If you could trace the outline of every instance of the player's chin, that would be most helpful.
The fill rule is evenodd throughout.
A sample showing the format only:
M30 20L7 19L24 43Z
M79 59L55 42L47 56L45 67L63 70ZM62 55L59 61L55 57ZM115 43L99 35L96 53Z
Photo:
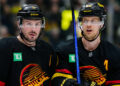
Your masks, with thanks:
M96 37L91 36L87 36L85 37L89 40L92 40Z
M31 42L35 42L37 40L37 36L36 38L31 37L33 38L29 38L30 43Z

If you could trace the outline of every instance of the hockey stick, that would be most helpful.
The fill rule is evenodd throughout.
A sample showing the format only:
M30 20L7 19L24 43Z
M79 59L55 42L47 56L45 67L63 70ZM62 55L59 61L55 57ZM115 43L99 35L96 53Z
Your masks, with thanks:
M76 63L77 77L77 81L79 85L81 83L80 76L79 62L78 52L77 41L76 27L75 18L74 11L73 4L72 0L70 0L72 12L72 20L74 27L74 36L75 40L74 38L75 42L75 51Z

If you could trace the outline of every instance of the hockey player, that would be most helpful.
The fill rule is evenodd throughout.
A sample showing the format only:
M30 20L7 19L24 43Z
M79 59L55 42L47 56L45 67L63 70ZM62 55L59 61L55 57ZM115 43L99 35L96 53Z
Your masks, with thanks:
M49 81L52 74L56 65L56 61L55 54L51 46L49 45L45 42L39 39L40 34L41 34L43 29L45 25L45 19L42 13L37 5L33 4L25 4L27 5L23 5L21 9L19 11L17 15L18 19L18 27L20 30L20 34L16 37L5 38L1 40L0 41L0 86L49 86Z
M97 2L89 2L87 3L81 7L79 14L79 21L80 27L82 31L82 37L80 38L78 38L78 51L80 70L81 86L120 86L120 49L119 49L110 43L101 39L100 35L105 25L106 13L106 12L103 5ZM53 75L52 80L52 86L79 86L77 83L76 76L77 76L76 71L75 51L74 44L74 40L70 41L69 41L67 46L60 47L58 50L58 55L61 60L60 59L60 64L56 70L56 73Z

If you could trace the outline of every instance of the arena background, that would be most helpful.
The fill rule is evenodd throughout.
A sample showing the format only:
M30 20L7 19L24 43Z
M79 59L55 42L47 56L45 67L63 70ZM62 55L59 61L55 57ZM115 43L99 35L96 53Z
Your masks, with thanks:
M1 38L18 35L19 31L16 25L16 14L20 8L20 6L26 3L33 4L37 4L43 12L46 18L46 25L44 31L44 32L41 37L41 38L51 44L54 48L58 46L59 45L65 44L65 40L68 40L73 38L73 30L71 20L72 22L72 16L71 11L70 0L0 0L0 38ZM116 45L119 47L120 47L120 0L98 0L98 2L103 3L101 4L105 5L105 9L107 10L107 18L106 27L104 31L102 33L102 38L107 40ZM93 0L74 0L74 4L76 21L77 23L77 19L80 7L81 7L81 4L83 4L87 1L95 1ZM79 27L77 25L77 36L79 37L81 36Z

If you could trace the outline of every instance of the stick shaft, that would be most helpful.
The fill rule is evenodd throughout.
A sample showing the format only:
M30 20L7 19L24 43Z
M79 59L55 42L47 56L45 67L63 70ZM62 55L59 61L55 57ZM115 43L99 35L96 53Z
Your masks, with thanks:
M75 17L74 13L74 9L72 4L72 0L71 2L72 12L72 18L74 26L74 32L75 44L75 53L76 61L76 65L77 77L77 81L79 85L81 83L80 76L79 61L78 53L77 40L76 27Z

